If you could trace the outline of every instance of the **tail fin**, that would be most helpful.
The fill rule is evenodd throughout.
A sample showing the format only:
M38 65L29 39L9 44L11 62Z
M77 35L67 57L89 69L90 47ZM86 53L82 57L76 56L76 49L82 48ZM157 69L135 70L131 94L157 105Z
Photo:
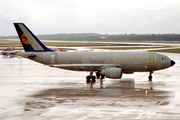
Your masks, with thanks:
M27 28L25 24L21 23L14 23L14 25L18 34L19 37L24 48L25 52L43 52L54 51L50 49L45 46L32 32Z

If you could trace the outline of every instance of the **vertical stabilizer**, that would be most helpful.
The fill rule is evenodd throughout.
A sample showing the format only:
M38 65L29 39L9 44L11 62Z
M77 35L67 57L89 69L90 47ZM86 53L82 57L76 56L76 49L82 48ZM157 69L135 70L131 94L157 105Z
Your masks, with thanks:
M43 52L54 51L50 49L45 46L32 32L27 28L25 24L21 23L14 23L14 25L15 27L21 42L24 48L25 52Z

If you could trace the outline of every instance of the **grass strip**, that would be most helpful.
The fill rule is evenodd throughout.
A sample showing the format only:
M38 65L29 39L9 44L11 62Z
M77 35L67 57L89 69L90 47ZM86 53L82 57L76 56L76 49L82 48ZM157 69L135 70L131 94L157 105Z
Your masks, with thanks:
M148 50L148 52L160 52L173 53L180 53L180 48L176 48L178 49L167 49L155 50Z

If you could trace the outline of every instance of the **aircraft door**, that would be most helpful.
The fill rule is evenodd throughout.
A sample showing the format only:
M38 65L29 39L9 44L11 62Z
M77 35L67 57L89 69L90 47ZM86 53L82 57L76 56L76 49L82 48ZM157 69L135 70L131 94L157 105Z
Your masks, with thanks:
M155 59L156 56L152 54L149 54L148 57L147 61L148 65L147 63L148 67L147 67L149 71L152 70L156 69L155 68L155 64L156 60L155 61L156 57Z
M56 54L54 53L53 52L50 56L50 63L55 63Z
M154 55L149 55L149 63L153 64L154 62Z

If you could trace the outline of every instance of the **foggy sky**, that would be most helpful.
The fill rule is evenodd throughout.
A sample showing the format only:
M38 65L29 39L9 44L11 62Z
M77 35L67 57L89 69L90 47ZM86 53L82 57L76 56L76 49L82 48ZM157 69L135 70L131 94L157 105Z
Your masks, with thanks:
M22 22L26 24L35 34L41 34L74 33L104 33L115 34L134 33L138 34L155 33L175 33L180 34L180 0L0 0L0 36L5 35L17 35L17 34L13 25L14 22Z

